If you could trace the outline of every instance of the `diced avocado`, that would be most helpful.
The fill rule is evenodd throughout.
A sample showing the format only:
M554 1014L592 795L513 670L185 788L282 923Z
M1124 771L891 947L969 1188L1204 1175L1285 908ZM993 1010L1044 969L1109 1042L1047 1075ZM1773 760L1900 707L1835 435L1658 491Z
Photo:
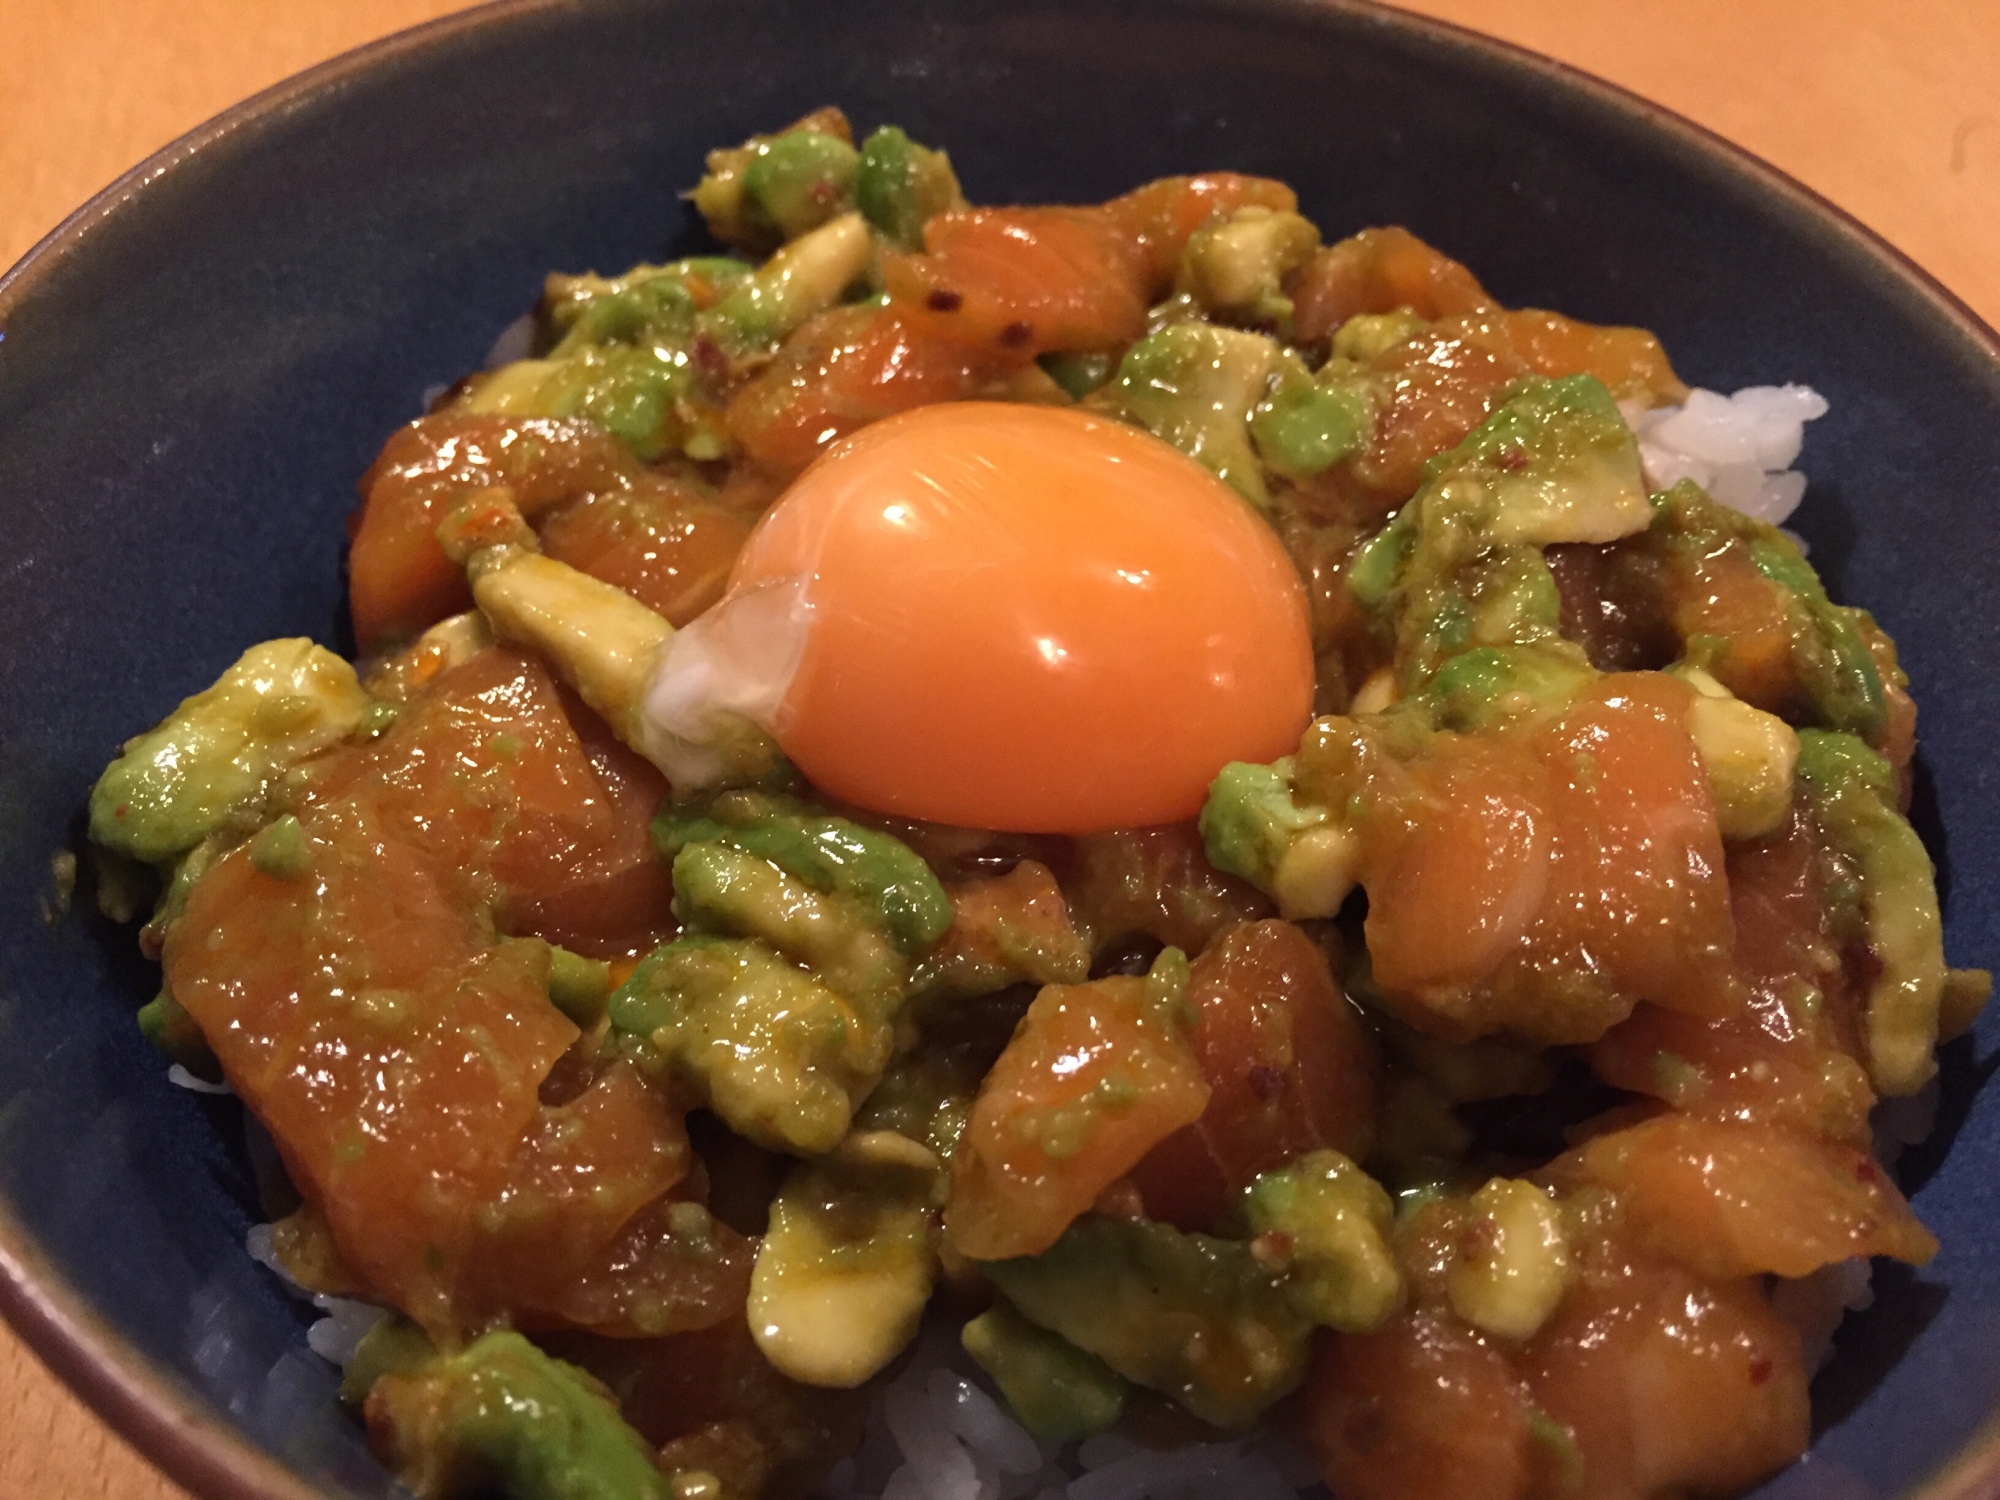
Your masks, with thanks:
M671 1068L739 1134L770 1149L816 1155L832 1150L846 1134L854 1109L878 1081L893 1049L893 1026L864 1017L846 999L759 942L694 935L657 947L611 997L607 1008L614 1029L637 1042L642 1066L656 1058Z
M1294 375L1278 382L1268 396L1256 406L1251 419L1251 432L1259 455L1274 469L1295 479L1317 475L1356 450L1366 438L1373 420L1374 400L1365 385L1351 381L1324 382Z
M785 239L792 240L816 228L847 208L861 158L852 145L839 137L815 131L794 131L769 140L754 151L742 174L745 201L776 227Z
M1402 700L1395 713L1424 712L1436 728L1470 733L1491 727L1562 712L1599 675L1573 650L1543 646L1478 647L1459 654L1440 667L1420 695Z
M1427 321L1407 307L1380 314L1358 314L1348 318L1334 334L1330 350L1335 359L1365 362L1406 341L1429 326Z
M1774 530L1750 543L1750 557L1764 577L1790 591L1802 607L1792 632L1793 658L1802 682L1825 728L1848 732L1871 742L1879 736L1888 710L1880 675L1857 625L1862 612L1832 604L1815 572L1790 540Z
M673 859L689 842L721 842L774 864L816 890L855 898L876 914L901 952L915 958L936 943L952 923L952 904L929 866L900 840L778 794L742 790L728 792L695 807L664 807L652 825L652 840L663 855Z
M1318 229L1297 213L1251 205L1194 232L1182 255L1177 288L1192 295L1210 314L1221 318L1288 327L1293 305L1282 289L1283 280L1312 256L1321 243Z
M1194 321L1164 327L1129 348L1106 395L1113 410L1198 460L1261 509L1269 505L1268 487L1250 435L1249 420L1275 380L1283 374L1310 381L1298 357L1263 335Z
M1559 1209L1543 1188L1527 1180L1495 1177L1471 1194L1464 1207L1471 1219L1446 1274L1447 1295L1455 1312L1469 1324L1494 1338L1522 1341L1533 1336L1561 1302L1570 1280L1571 1260Z
M739 360L769 353L793 330L810 317L835 305L845 291L865 274L873 254L873 239L861 215L848 211L790 242L697 318L697 333L709 337L726 355Z
M1416 503L1474 511L1484 540L1496 545L1611 541L1646 530L1652 520L1635 441L1608 390L1592 376L1580 374L1557 379L1527 378L1458 446L1430 461L1430 481Z
M1389 1243L1394 1208L1387 1192L1342 1153L1321 1149L1302 1156L1283 1169L1260 1175L1245 1192L1244 1207L1251 1230L1283 1247L1273 1258L1283 1267L1283 1289L1296 1312L1316 1324L1352 1333L1372 1331L1396 1311L1403 1300L1403 1280Z
M310 844L297 817L287 813L264 827L250 841L248 851L252 864L262 873L273 878L288 880L298 879L309 871L311 866Z
M673 861L674 909L685 923L698 929L758 938L802 963L873 1019L888 1019L897 1007L908 972L907 963L885 936L878 915L853 896L819 892L771 862L723 842L703 840L684 845Z
M1109 354L1057 351L1040 356L1037 362L1063 392L1073 399L1079 400L1106 385L1118 362Z
M187 852L213 834L249 831L269 816L271 799L285 770L356 731L370 703L350 664L307 639L269 641L248 650L211 687L187 699L157 727L129 741L96 783L90 798L90 837L101 846L146 862L162 862Z
M1220 1428L1243 1429L1303 1379L1312 1323L1301 1317L1243 1243L1184 1233L1152 1221L1088 1214L1076 1221L1050 1249L1039 1256L984 1263L983 1270L1026 1318L1100 1359L1121 1376L1171 1397L1193 1415Z
M672 349L684 347L693 331L696 312L755 270L751 264L727 257L699 257L659 265L641 264L616 277L552 274L546 279L541 314L557 339L550 353L559 358L587 346L619 344Z
M1686 723L1701 757L1716 808L1718 827L1726 839L1752 839L1776 830L1790 811L1799 743L1795 731L1781 719L1734 698L1709 672L1683 665L1669 670L1696 691Z
M933 216L965 205L959 186L946 153L920 146L898 127L884 125L871 134L863 144L854 185L854 202L866 219L896 247L906 250L921 250L923 225Z
M1388 605L1403 573L1416 551L1420 539L1415 505L1406 505L1353 555L1345 575L1346 586L1357 602L1368 610L1382 610Z
M884 1368L914 1338L935 1277L937 1258L931 1242L933 1203L942 1183L943 1167L931 1150L892 1131L856 1131L826 1160L797 1165L771 1205L768 1229L760 1244L749 1290L748 1313L753 1338L778 1371L806 1385L854 1388Z
M1881 1095L1912 1094L1932 1076L1946 972L1933 866L1916 833L1898 810L1894 773L1888 761L1852 734L1808 729L1799 732L1798 783L1829 843L1854 864L1859 879L1868 946L1879 968L1869 988L1864 1022L1869 1076Z
M623 1419L611 1394L584 1372L544 1354L520 1334L504 1330L486 1334L456 1354L436 1356L409 1369L382 1374L367 1399L367 1417L376 1445L400 1479L425 1500L440 1500L494 1491L510 1500L675 1500L673 1482L655 1466L651 1448Z
M198 1077L211 1082L219 1082L222 1077L220 1066L193 1016L182 1007L169 990L162 988L136 1015L142 1035L172 1062Z
M849 123L837 108L818 110L776 133L754 136L740 146L708 153L705 174L689 196L717 239L761 255L846 208L857 161Z
M1226 765L1213 782L1198 821L1208 859L1216 868L1244 877L1277 899L1282 915L1291 920L1330 917L1338 912L1358 877L1359 842L1351 831L1325 807L1296 799L1291 781L1294 763L1288 756L1269 766L1237 762Z
M1016 1417L1034 1436L1045 1442L1068 1442L1110 1429L1122 1415L1129 1384L1104 1362L1022 1316L1003 1297L962 1329L962 1346L993 1379Z
M610 963L588 958L557 945L550 945L549 995L552 1003L580 1027L588 1028L604 1017L611 988Z
M1214 779L1198 820L1208 860L1218 869L1241 876L1267 890L1286 854L1301 835L1330 821L1327 808L1300 803L1294 798L1291 781L1293 763L1289 757L1268 765L1232 761Z
M649 460L679 448L688 434L677 405L695 393L691 356L682 348L581 344L556 356L516 361L478 377L458 400L460 410L525 418L587 418L606 428L638 457Z
M1398 681L1406 692L1416 692L1452 656L1478 646L1560 644L1561 596L1540 548L1558 542L1606 542L1647 529L1652 520L1633 439L1608 392L1591 376L1527 378L1511 386L1508 398L1461 444L1429 462L1427 483L1387 526L1355 555L1347 573L1350 591L1393 634Z

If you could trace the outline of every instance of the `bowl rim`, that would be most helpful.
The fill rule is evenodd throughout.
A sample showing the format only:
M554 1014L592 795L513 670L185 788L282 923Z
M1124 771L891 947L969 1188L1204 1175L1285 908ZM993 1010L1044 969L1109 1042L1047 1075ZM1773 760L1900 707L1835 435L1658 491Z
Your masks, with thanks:
M168 1478L201 1500L324 1500L324 1495L222 1417L215 1408L119 1335L41 1251L5 1199L0 1199L0 1316L71 1392ZM1683 153L1779 202L1919 299L2000 370L2000 333L1909 255L1842 207L1745 148L1678 112L1575 66L1463 25L1374 0L1211 0L1218 10L1244 12L1246 20L1280 11L1338 13L1425 46L1513 71L1534 88L1569 94L1668 140ZM259 122L308 104L385 61L447 44L464 34L570 8L571 0L488 0L351 49L261 90L190 130L123 173L72 212L0 276L0 323L56 269L95 227L143 197L148 186L189 159ZM1996 1410L1904 1500L1987 1500L2000 1490L2000 1410Z

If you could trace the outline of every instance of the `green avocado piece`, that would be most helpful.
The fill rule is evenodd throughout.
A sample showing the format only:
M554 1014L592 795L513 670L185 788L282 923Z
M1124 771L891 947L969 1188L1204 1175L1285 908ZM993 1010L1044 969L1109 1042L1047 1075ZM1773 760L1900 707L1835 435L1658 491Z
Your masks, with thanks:
M1245 1191L1244 1209L1250 1228L1260 1236L1281 1236L1290 1264L1282 1285L1294 1308L1313 1323L1351 1333L1371 1332L1395 1312L1403 1300L1403 1280L1389 1242L1394 1210L1387 1191L1339 1152L1322 1150L1308 1153L1282 1169L1260 1175Z
M1634 439L1608 390L1592 376L1582 374L1553 379L1531 377L1517 382L1486 420L1454 448L1429 461L1429 481L1415 503L1434 507L1449 493L1449 508L1474 510L1484 541L1496 545L1610 541L1645 530L1653 521Z
M813 131L791 131L768 140L756 150L742 172L745 198L790 241L820 226L849 206L860 158L854 147L837 136Z
M1462 653L1441 666L1422 693L1397 705L1395 711L1424 713L1433 728L1471 733L1530 715L1561 712L1599 675L1587 664L1566 650L1535 646L1478 647Z
M674 1482L655 1465L652 1448L623 1419L611 1394L585 1372L545 1354L518 1333L503 1330L486 1334L456 1354L422 1358L413 1347L396 1350L370 1392L367 1411L372 1434L402 1481L426 1500L496 1492L510 1500L675 1500Z
M589 1028L604 1016L611 987L610 963L585 957L553 943L550 947L549 995L552 1003L580 1027Z
M579 344L554 357L520 360L497 369L474 384L459 404L466 411L524 418L587 418L606 428L640 458L649 460L680 448L689 435L677 406L695 390L691 357L684 348L614 344Z
M1129 1384L1101 1360L1027 1319L1003 1298L963 1327L960 1342L973 1359L992 1377L1016 1417L1038 1440L1067 1443L1114 1427L1123 1412Z
M249 649L210 688L187 699L155 728L129 741L100 778L90 795L90 837L101 846L144 862L161 863L187 853L213 834L249 832L267 819L281 777L292 766L356 731L370 703L350 664L307 639L269 641Z
M1090 1214L1078 1219L1050 1249L1039 1256L984 1263L982 1268L1025 1318L1094 1356L1125 1378L1169 1396L1199 1419L1226 1429L1247 1429L1269 1405L1297 1386L1304 1376L1312 1323L1299 1315L1277 1283L1259 1266L1247 1244L1181 1232L1151 1221Z
M885 124L864 140L854 184L854 201L868 222L896 247L909 251L921 250L923 225L933 216L965 205L960 188L946 153L920 146L898 127Z
M1313 804L1299 804L1293 796L1291 758L1268 764L1230 762L1217 774L1201 811L1198 824L1209 862L1220 870L1240 876L1268 891L1282 862L1300 835L1329 822L1328 810Z
M684 923L700 929L759 939L811 968L819 978L872 1019L889 1021L898 1007L910 966L886 937L877 913L855 898L838 892L823 894L770 861L721 841L703 840L685 844L673 860L674 910Z
M1310 382L1302 360L1265 335L1198 322L1183 322L1157 330L1127 350L1106 395L1112 410L1176 447L1211 470L1261 510L1269 507L1270 494L1250 430L1251 417L1280 375Z
M1899 810L1893 770L1888 761L1853 734L1809 729L1799 731L1798 783L1830 844L1856 866L1867 944L1879 968L1869 987L1864 1026L1869 1074L1879 1094L1913 1094L1936 1072L1934 1052L1947 976L1933 866L1919 838Z
M850 897L872 910L904 956L917 957L940 939L952 921L951 901L927 863L895 837L822 812L794 798L756 791L732 791L695 808L665 807L651 826L654 843L663 855L674 859L687 844L700 841L720 842L767 861L819 892Z
M614 1030L635 1044L634 1057L643 1066L669 1066L740 1135L769 1149L812 1155L831 1151L845 1135L856 1107L878 1081L893 1049L893 1025L867 1017L845 998L761 942L695 934L656 948L609 999L608 1012Z
M219 1082L222 1078L220 1066L193 1016L164 987L136 1013L142 1035L172 1062L186 1068L191 1074L210 1082Z
M1844 731L1872 741L1879 737L1887 715L1887 701L1878 670L1856 623L1863 612L1833 605L1816 573L1789 538L1776 534L1750 542L1750 556L1760 574L1790 592L1798 602L1800 616L1792 630L1792 651L1802 684L1826 728Z

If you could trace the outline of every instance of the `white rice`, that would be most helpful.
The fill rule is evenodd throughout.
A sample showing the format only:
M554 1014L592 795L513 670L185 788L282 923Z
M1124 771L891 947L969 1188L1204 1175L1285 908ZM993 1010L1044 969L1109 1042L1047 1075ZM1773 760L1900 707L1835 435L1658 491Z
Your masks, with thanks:
M212 1082L199 1078L179 1063L170 1065L167 1076L170 1083L195 1093L219 1096L232 1094L233 1090L226 1082Z
M291 1294L310 1301L326 1315L308 1328L307 1343L315 1354L344 1369L363 1338L374 1326L391 1316L387 1310L362 1301L313 1292L294 1281L276 1254L273 1245L273 1225L262 1224L251 1227L246 1236L246 1249L251 1258L274 1272Z
M855 1455L838 1464L819 1493L826 1500L1146 1500L1290 1500L1318 1482L1316 1467L1306 1454L1282 1435L1262 1430L1244 1437L1165 1450L1148 1449L1115 1431L1063 1446L1036 1441L1008 1412L986 1378L958 1345L956 1326L939 1315L930 1319L907 1366L875 1403L863 1443Z
M1649 409L1632 402L1620 407L1638 440L1641 461L1649 486L1663 490L1691 478L1714 499L1755 518L1779 525L1797 508L1805 489L1805 475L1791 468L1801 450L1805 423L1825 415L1829 404L1808 386L1751 386L1727 395L1703 389L1692 390L1683 405Z

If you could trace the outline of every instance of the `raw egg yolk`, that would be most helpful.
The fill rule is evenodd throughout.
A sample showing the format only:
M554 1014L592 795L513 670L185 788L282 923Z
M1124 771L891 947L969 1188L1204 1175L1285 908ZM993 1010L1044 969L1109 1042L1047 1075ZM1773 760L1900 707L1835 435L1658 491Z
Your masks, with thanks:
M1198 813L1211 780L1229 760L1267 761L1293 752L1310 715L1315 684L1306 599L1298 574L1266 521L1208 470L1148 433L1074 410L992 403L947 403L918 409L862 430L817 459L759 523L733 568L729 594L773 583L801 586L809 623L795 673L767 727L808 780L829 794L874 811L968 827L1024 832L1070 833L1184 820Z

